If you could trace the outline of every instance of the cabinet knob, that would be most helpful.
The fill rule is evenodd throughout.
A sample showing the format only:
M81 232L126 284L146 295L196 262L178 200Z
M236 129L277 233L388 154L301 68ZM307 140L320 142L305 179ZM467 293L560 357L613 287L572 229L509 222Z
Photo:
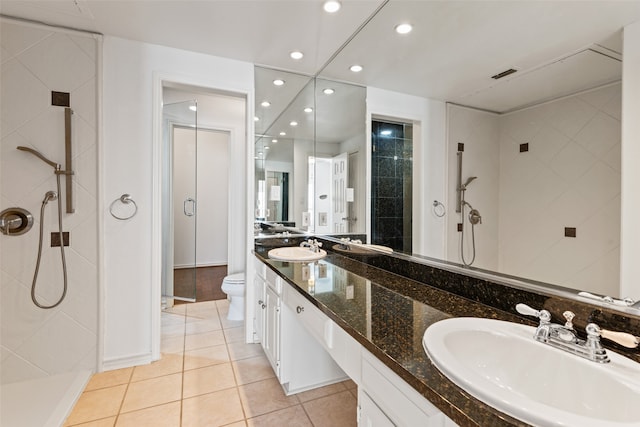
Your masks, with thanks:
M304 307L302 306L297 306L296 308L296 312L299 314L303 312L304 311Z
M263 305L264 304L263 300L259 300L258 303L259 305Z
M266 306L263 302L261 305L262 310L263 309L267 308L266 307Z

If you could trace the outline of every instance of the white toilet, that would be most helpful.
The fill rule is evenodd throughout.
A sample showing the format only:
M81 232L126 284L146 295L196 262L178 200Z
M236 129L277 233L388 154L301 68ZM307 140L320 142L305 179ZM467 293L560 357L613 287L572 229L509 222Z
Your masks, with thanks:
M235 273L224 278L221 289L227 295L230 302L229 306L228 317L227 315L228 320L237 320L239 321L244 320L245 294L245 273Z

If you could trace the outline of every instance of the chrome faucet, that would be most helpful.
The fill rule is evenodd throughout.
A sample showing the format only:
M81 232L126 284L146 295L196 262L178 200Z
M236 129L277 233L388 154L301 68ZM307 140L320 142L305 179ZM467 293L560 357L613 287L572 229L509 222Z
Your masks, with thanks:
M315 253L319 252L321 247L322 247L322 242L319 242L315 239L309 239L306 241L304 241L300 243L300 247L308 247L311 251Z
M518 313L539 318L540 322L534 334L534 338L538 341L598 363L608 363L610 360L600 341L601 337L608 339L628 348L636 348L640 343L640 338L627 333L609 331L601 328L594 323L589 323L586 327L587 339L583 340L578 337L572 323L575 314L570 311L566 311L562 314L566 321L564 325L551 323L551 313L546 310L536 310L524 304L520 303L515 306Z

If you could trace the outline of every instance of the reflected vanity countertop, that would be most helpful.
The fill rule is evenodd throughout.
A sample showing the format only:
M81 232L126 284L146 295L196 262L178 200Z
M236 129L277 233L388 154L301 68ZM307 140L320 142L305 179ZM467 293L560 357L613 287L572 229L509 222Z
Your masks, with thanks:
M262 260L354 338L369 351L458 424L462 426L526 426L526 424L500 412L472 397L444 377L425 354L422 345L422 337L427 327L433 323L446 318L464 316L494 318L522 323L522 319L510 314L444 291L350 259L332 252L324 259L310 263L300 263L276 261L268 258L266 248L256 246L255 252ZM303 265L310 265L313 281L303 280L302 269Z

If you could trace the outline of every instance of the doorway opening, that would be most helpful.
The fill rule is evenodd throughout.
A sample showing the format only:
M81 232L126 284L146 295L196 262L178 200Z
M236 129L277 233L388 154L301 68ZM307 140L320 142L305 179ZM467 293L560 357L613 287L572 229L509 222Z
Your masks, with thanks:
M372 122L371 183L371 243L388 247L396 251L407 253L412 253L413 191L413 124L375 119Z
M225 299L226 295L221 289L222 281L229 271L230 183L231 146L233 126L225 122L223 110L243 111L245 99L210 93L200 93L180 87L163 86L163 200L162 207L163 215L163 243L162 300L163 308L186 302L198 302ZM242 108L237 108L236 103L242 104Z

